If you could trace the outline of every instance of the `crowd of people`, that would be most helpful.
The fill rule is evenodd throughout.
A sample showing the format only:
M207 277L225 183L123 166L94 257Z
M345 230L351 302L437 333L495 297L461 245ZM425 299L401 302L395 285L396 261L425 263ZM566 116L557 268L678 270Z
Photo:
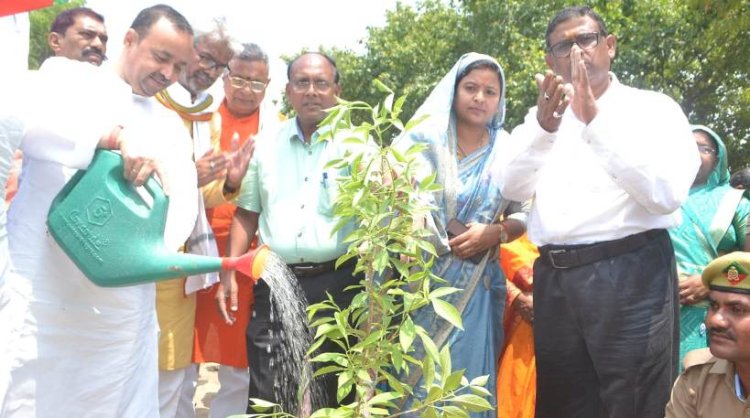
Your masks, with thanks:
M398 150L422 144L416 183L434 174L441 190L420 196L435 209L422 220L438 255L431 272L462 290L445 298L458 310L465 327L460 329L424 308L412 318L441 346L450 346L452 367L471 377L487 375L492 411L471 413L471 417L536 418L596 417L623 418L735 416L745 412L750 380L750 262L748 172L741 170L730 177L726 148L719 135L707 126L691 125L678 104L666 95L621 84L611 69L618 41L595 11L586 6L563 8L550 21L545 35L547 71L536 76L538 98L521 125L506 130L506 73L494 57L473 52L462 55L413 116L425 120L393 142ZM50 28L48 43L55 56L14 84L0 102L0 193L8 196L9 210L0 204L0 417L195 417L194 399L200 363L218 363L219 390L211 404L210 417L220 418L249 412L249 397L293 406L282 394L298 395L298 387L279 378L280 319L272 313L269 285L234 272L204 274L118 288L100 288L87 279L47 232L46 217L53 199L77 170L86 168L99 148L119 151L124 159L123 177L136 188L154 174L170 197L163 243L171 250L213 256L237 256L260 244L268 244L288 266L310 305L330 298L341 308L350 305L361 277L351 259L336 268L336 260L348 251L344 238L355 224L345 225L334 234L337 184L348 172L326 164L348 152L369 152L372 145L320 139L328 128L320 124L342 94L336 61L322 52L303 52L288 63L285 96L294 113L288 120L264 97L269 80L269 58L259 45L235 39L221 18L199 27L168 5L142 9L126 33L120 58L105 65L108 37L103 16L83 6L60 13ZM333 407L352 399L337 400L338 378L328 375L315 405ZM423 376L417 371L401 377L424 396ZM23 151L20 182L11 168L19 166L17 150ZM329 342L318 350L341 350ZM223 95L211 88L221 82Z

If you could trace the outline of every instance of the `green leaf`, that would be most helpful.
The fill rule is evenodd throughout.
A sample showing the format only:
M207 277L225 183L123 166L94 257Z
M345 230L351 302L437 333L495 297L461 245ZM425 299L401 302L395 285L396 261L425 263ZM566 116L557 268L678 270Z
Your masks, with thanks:
M374 405L387 403L403 397L403 394L395 392L383 392L376 395L369 399L367 403L371 405Z
M444 415L444 418L469 418L470 416L468 412L461 408L456 406L451 405L447 405L442 407L442 411Z
M348 371L340 373L338 377L337 402L343 400L352 390L354 381Z
M373 83L378 91L382 93L387 93L392 94L393 92L389 87L384 84L381 80L377 78L373 80Z
M329 365L317 369L313 374L314 378L315 377L327 374L336 374L346 369L342 368L344 367L333 365Z
M422 413L422 417L425 418L438 418L439 416L436 411L436 409L432 407L427 407Z
M448 344L445 344L440 351L440 357L439 362L441 369L441 378L444 383L452 371L452 364L450 352L450 348Z
M412 118L406 125L404 130L409 131L418 125L429 117L429 115L421 115L420 117L414 118Z
M344 354L338 353L321 353L312 359L311 361L316 362L333 362L340 365L340 366L347 367L349 362L347 358Z
M472 379L470 383L470 385L475 386L486 386L488 382L489 378L489 375L482 375L484 376L479 376Z
M406 352L411 346L416 336L415 329L413 321L411 317L407 315L402 324L399 331L399 340L402 350Z
M261 412L268 411L275 408L279 408L279 405L262 399L256 398L249 398L251 408L256 411Z
M461 386L461 380L463 376L464 370L462 369L452 373L444 380L443 385L443 389L447 392L454 391L458 390Z
M472 394L462 394L454 397L451 401L451 403L460 405L464 407L471 412L479 412L493 409L489 402L485 399L479 396Z
M384 101L384 109L386 109L389 111L391 111L393 107L394 95L393 93L389 94L388 94Z
M449 287L445 286L446 287L441 287L434 290L430 292L429 297L430 299L441 298L448 295L458 292L462 291L464 289L461 289L453 287Z
M426 355L422 362L422 367L423 383L425 388L430 388L435 380L435 364L432 358Z
M456 327L463 330L461 316L457 309L452 305L444 300L438 299L433 299L431 300L433 308L438 315L449 322Z

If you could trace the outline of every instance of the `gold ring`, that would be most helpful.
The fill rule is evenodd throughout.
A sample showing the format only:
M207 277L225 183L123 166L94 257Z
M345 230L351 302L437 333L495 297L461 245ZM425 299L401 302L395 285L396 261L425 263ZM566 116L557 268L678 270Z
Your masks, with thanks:
M552 117L556 119L560 119L562 116L561 114L556 111L554 111L552 115Z

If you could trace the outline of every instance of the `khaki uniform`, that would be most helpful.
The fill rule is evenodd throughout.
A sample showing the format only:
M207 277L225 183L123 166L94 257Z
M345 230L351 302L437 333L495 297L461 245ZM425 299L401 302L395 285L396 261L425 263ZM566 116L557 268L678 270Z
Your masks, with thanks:
M750 417L750 404L743 403L736 395L735 386L735 370L734 363L713 357L709 353L687 365L685 371L676 381L671 394L671 398L666 408L666 418L731 418ZM708 353L708 349L696 350L703 354ZM686 356L686 363L690 360Z

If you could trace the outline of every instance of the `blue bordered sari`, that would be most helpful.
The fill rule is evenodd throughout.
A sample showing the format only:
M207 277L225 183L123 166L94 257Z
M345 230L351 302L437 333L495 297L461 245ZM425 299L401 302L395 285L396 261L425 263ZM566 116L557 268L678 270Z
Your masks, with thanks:
M427 226L434 234L433 240L439 256L432 268L433 273L448 281L448 285L464 290L446 297L461 313L464 330L457 329L434 313L430 308L420 310L413 318L415 322L425 328L439 347L450 345L453 370L465 369L465 376L469 379L484 375L489 375L487 388L494 396L497 364L503 345L503 313L506 294L505 279L498 262L497 247L486 252L479 263L457 258L450 251L446 229L449 220L455 218L464 223L496 223L504 214L525 223L527 210L519 203L506 200L501 196L496 165L509 135L502 128L505 110L505 89L503 76L502 95L497 113L487 127L489 134L488 144L459 160L457 156L457 141L452 103L456 79L468 65L478 60L488 60L497 63L492 57L471 52L463 56L438 84L415 116L430 115L416 130L399 139L397 147L405 149L417 142L428 146L421 155L420 162L426 174L437 172L437 181L444 189L426 197L436 208L427 219ZM420 373L413 372L407 379L418 391L423 391ZM472 413L473 418L495 416L494 410L483 413ZM488 401L494 406L498 402L494 397Z

